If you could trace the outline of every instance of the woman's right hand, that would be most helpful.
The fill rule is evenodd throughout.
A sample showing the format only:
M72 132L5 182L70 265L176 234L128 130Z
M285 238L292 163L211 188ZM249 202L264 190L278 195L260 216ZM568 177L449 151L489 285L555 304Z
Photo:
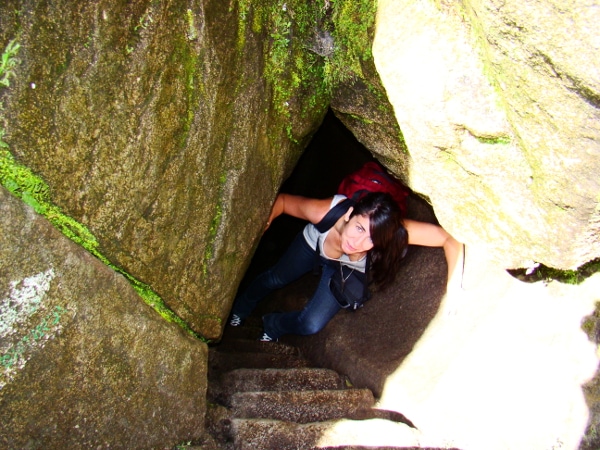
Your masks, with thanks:
M284 196L286 194L279 194L276 199L273 205L268 219L264 231L265 231L269 228L274 219L283 213L284 209L284 201L285 203Z
M317 223L323 218L330 208L332 198L322 199L316 199L283 193L279 193L274 203L270 214L266 224L265 231L269 228L275 218L283 214L287 214L300 219L306 220L312 223Z

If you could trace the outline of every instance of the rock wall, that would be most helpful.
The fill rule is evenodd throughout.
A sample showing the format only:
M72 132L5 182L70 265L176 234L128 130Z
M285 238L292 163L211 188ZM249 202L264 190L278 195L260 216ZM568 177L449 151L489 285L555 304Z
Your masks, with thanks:
M301 33L282 20L292 12L267 2L251 6L247 3L181 0L168 2L110 0L75 4L59 1L23 2L7 1L0 6L0 41L4 45L14 38L21 46L10 88L3 91L5 138L16 158L48 182L54 201L70 216L87 226L100 242L101 250L111 262L154 288L175 313L206 338L218 338L236 287L258 238L278 186L294 164L307 140L325 115L326 102L317 93L323 81L299 63L307 55ZM296 32L297 42L276 59L278 45L288 45L290 32ZM268 38L277 32L281 33L279 40ZM293 48L303 48L298 56Z
M595 27L600 11L595 4L570 1L558 2L473 1L460 3L380 0L373 50L375 62L411 156L409 179L412 187L429 198L441 223L461 240L470 244L486 246L505 267L520 267L532 260L557 268L573 268L600 256L599 222L600 118L600 74L596 56L600 48L600 41Z
M65 237L45 219L0 187L0 394L0 448L58 449L71 448L167 448L202 436L204 428L207 358L207 345L185 334L177 325L167 322L141 300L128 281Z
M205 338L218 339L238 285L262 231L272 199L322 119L329 101L336 114L381 161L432 203L438 220L469 248L485 247L502 268L525 265L528 259L568 269L599 256L598 112L596 8L571 2L549 3L380 1L372 55L364 53L347 66L333 58L337 47L352 48L351 35L366 43L369 2L175 0L171 2L106 0L85 2L5 0L0 6L0 45L16 40L22 45L9 88L1 90L3 139L17 160L43 178L56 205L92 232L109 261L152 287L180 317ZM3 361L21 362L20 372L7 372L0 396L6 429L19 430L3 439L8 446L34 446L67 436L71 443L157 446L197 436L203 414L204 344L186 337L147 308L120 276L68 244L46 250L59 236L3 191L3 254L0 291L12 306L14 281L38 277L52 292L41 308L24 315L29 321L3 341ZM353 320L343 315L334 326L324 358L351 372L350 360L379 370L374 388L386 395L385 379L413 348L426 348L416 331L386 366L355 353L339 362L339 351L352 336ZM441 300L443 283L430 295L432 303L418 323L424 328ZM426 249L423 267L433 264L440 274L439 251ZM69 277L66 265L82 259L78 273L90 288ZM404 393L413 416L427 418L428 411ZM503 302L482 288L471 296L489 298L491 311ZM43 264L24 258L33 242L44 259ZM178 424L166 432L158 422L169 415ZM37 336L47 336L38 349L22 346ZM588 345L581 373L592 375ZM66 421L48 407L65 403ZM412 360L426 367L430 353L418 353ZM592 300L587 295L578 317L589 311ZM129 419L134 408L150 415ZM582 405L577 404L577 425L581 427ZM393 317L387 318L385 331L395 328ZM409 299L417 304L424 297L417 292ZM445 418L425 425L433 431ZM571 320L568 332L580 337ZM356 7L349 19L340 13ZM365 322L377 327L378 315ZM390 394L390 407L401 409ZM570 443L580 435L569 430ZM417 369L398 377L413 377Z
M21 45L6 86L0 86L0 178L23 202L2 191L0 290L3 317L24 316L2 335L2 446L13 448L111 447L116 448L165 448L202 437L204 430L207 344L191 338L149 308L120 274L67 241L24 203L51 215L58 210L68 218L67 232L119 270L150 286L179 317L204 338L218 339L234 295L262 231L275 193L325 114L328 101L322 78L323 59L313 52L315 13L302 2L236 2L185 0L171 2L110 0L85 2L9 0L0 4L0 45L4 50L11 41ZM14 289L28 289L32 277L49 291L34 307L24 310L14 299ZM38 194L50 200L52 208L40 207ZM29 170L42 179L28 185ZM304 21L292 24L291 15Z

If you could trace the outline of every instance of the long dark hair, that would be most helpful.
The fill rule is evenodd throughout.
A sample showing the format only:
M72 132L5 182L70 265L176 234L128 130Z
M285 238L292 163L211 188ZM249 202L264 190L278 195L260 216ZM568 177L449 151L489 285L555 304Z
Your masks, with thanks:
M408 234L402 222L402 214L398 205L388 193L369 193L362 197L355 205L350 216L361 215L369 218L370 224L370 235L374 246L370 251L370 259L371 263L370 272L373 282L377 288L383 288L389 285L394 279L400 262L405 255L408 244Z

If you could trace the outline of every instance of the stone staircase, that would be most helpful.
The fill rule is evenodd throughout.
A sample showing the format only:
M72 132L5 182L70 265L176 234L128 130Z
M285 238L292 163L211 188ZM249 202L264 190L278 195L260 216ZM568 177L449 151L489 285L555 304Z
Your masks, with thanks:
M345 377L332 370L312 367L296 348L282 343L264 343L256 341L261 328L246 325L238 328L227 327L222 342L209 350L207 429L214 439L218 448L236 450L254 449L293 450L332 448L341 449L408 449L421 447L401 445L397 446L393 443L417 442L417 432L400 413L375 409L376 402L371 390L353 388Z

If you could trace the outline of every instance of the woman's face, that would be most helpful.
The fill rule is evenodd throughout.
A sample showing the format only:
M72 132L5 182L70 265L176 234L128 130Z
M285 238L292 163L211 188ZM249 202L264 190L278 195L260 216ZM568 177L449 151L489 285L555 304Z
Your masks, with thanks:
M373 243L370 236L370 221L368 216L357 215L353 216L346 222L341 234L341 246L344 253L348 255L363 253L367 252L373 248Z

